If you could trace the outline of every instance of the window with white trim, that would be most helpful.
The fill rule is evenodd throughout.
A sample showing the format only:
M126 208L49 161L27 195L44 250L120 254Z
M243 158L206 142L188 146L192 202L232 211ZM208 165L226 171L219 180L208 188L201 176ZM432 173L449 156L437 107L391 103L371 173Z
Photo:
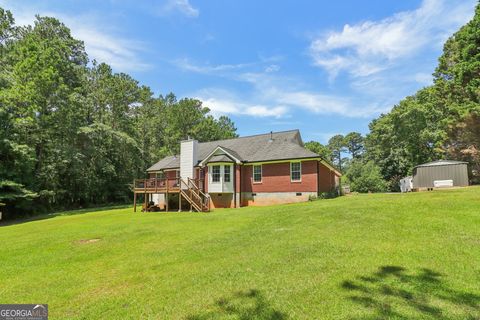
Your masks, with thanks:
M219 165L215 165L211 167L212 169L212 175L211 173L212 178L212 182L220 182L221 173L220 172L220 167Z
M291 181L301 181L301 162L291 162L290 165L290 171Z
M253 182L261 182L262 180L262 165L253 165Z
M224 182L230 182L231 180L231 178L230 165L224 165Z

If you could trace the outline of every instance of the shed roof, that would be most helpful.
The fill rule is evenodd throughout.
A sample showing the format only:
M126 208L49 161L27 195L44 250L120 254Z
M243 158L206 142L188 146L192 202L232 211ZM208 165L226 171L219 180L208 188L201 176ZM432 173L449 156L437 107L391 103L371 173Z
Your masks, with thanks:
M304 148L299 129L287 131L275 132L262 134L202 143L198 143L198 158L199 162L203 160L212 153L213 150L220 146L233 156L238 159L244 162L254 162L308 158L316 158L321 156ZM146 170L149 171L156 171L171 168L176 168L180 167L180 161L179 157L170 156L164 158Z
M438 166L453 165L464 164L468 164L468 162L451 160L439 160L435 161L419 165L414 168L423 167L429 167Z

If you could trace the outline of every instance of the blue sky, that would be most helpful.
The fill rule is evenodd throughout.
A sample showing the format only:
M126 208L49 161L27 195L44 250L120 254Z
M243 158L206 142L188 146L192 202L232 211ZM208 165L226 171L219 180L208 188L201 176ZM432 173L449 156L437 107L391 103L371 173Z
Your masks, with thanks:
M136 1L123 0L97 1L16 1L0 0L0 5L13 12L18 24L31 24L36 13L57 17L70 27L74 36L84 41L90 57L112 65L115 71L128 73L158 94L173 92L179 97L193 97L201 99L215 116L228 115L235 121L239 134L243 135L299 128L305 141L315 140L325 143L333 134L357 131L366 134L370 120L389 110L402 98L431 83L434 69L444 41L473 16L476 0L372 1L345 0L327 1L251 1L247 0L209 1L192 0Z

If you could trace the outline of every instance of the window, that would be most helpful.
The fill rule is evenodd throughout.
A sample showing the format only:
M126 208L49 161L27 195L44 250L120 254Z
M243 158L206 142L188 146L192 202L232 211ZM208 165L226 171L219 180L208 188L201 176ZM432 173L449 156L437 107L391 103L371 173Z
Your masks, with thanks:
M260 165L253 165L253 182L261 182L262 180L262 166Z
M292 162L290 165L290 169L291 181L301 181L301 162Z
M212 178L212 182L220 182L220 167L219 165L215 165L213 166L212 167L212 175L211 173Z
M230 170L230 165L224 165L224 182L229 182L231 181L230 177L231 179Z

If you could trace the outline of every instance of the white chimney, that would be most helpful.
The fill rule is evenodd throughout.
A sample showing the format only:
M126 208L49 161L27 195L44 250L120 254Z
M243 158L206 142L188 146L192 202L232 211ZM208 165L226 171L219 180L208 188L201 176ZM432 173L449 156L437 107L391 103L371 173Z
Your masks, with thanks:
M198 147L198 140L188 139L190 140L185 140L181 142L180 155L180 177L186 181L187 181L187 178L194 178L194 167L198 161L197 155Z

